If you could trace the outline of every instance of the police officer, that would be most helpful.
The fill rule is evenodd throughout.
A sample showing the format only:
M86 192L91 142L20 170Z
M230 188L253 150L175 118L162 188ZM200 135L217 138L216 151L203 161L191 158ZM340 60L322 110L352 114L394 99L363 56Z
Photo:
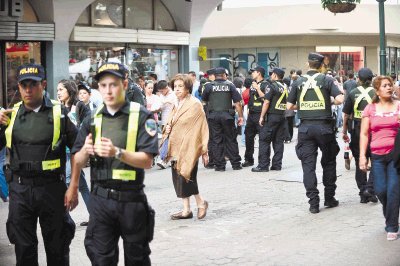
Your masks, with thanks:
M356 167L355 177L357 185L359 189L360 203L377 202L377 198L374 194L373 185L373 176L371 171L367 183L367 173L360 170L359 165L360 150L359 148L360 132L362 112L367 105L371 103L373 98L375 95L375 89L371 86L373 75L372 71L368 68L361 68L358 73L359 81L359 86L351 90L348 94L343 109L344 116L343 127L343 139L346 143L350 141L350 148L355 159ZM348 128L349 121L351 121L351 129ZM351 133L351 142L347 133ZM350 120L351 116L353 120Z
M65 183L66 146L72 148L77 132L75 125L68 118L68 112L65 107L43 95L46 84L44 68L40 65L34 64L21 65L17 70L18 86L22 101L15 104L13 109L0 110L0 148L6 146L10 152L10 168L6 171L10 190L9 214L7 224L7 234L11 243L15 244L15 249L17 265L38 265L37 219L39 218L46 253L47 265L69 265L69 247L75 231L75 225L68 213L78 205L78 178L73 178L67 191Z
M127 101L136 102L144 106L146 106L146 100L143 93L142 94L142 90L139 85L134 82L133 81L131 78L129 78L128 70L126 70L126 77L128 81L128 88L126 92L126 99Z
M144 190L144 168L151 168L153 158L158 152L157 128L156 123L152 118L152 114L139 104L125 101L125 94L128 84L125 74L125 68L117 63L107 63L99 67L95 77L99 85L99 90L103 97L104 104L99 106L90 118L85 119L82 125L72 151L75 156L73 172L73 177L79 176L79 172L89 158L91 163L91 172L92 192L90 205L91 211L85 239L85 245L86 251L93 265L118 265L118 241L121 235L124 241L125 259L125 265L150 265L149 253L150 254L149 242L152 238L152 231L154 227L154 213L148 205Z
M271 82L268 86L265 91L264 101L261 114L259 120L259 124L261 128L259 139L259 149L258 166L252 169L253 172L267 172L270 170L280 171L282 167L282 161L284 149L285 125L285 120L284 113L286 109L286 102L288 94L288 89L286 84L282 81L285 72L279 68L274 68L271 77ZM274 150L274 155L272 159L272 165L270 169L271 142Z
M215 171L225 171L226 162L224 158L227 156L231 162L233 169L238 170L242 169L238 146L236 129L235 126L235 112L232 106L232 100L239 115L238 121L238 125L241 126L243 122L243 117L241 101L241 97L235 86L231 82L226 80L227 78L225 68L219 67L215 69L215 81L207 84L205 86L202 96L203 101L207 103L209 128L210 134L210 145L211 151L214 157L215 167Z
M250 90L248 105L248 109L249 111L246 123L245 130L245 142L246 148L244 157L245 161L242 164L243 167L246 167L254 165L254 138L260 131L259 121L262 108L263 100L267 83L264 79L265 74L265 70L262 66L258 66L250 70L253 81Z
M339 147L336 141L334 130L334 122L332 118L331 103L331 96L335 105L341 104L344 98L337 85L337 81L330 77L318 72L324 59L323 55L316 53L310 53L308 57L309 70L306 75L299 77L292 85L287 102L287 109L298 109L298 114L301 121L298 131L298 143L296 146L296 154L302 163L303 175L303 180L310 206L310 213L319 213L319 192L317 188L317 178L315 173L317 157L317 151L319 147L322 153L321 163L323 170L323 183L325 187L324 195L325 199L324 204L327 207L337 207L339 203L334 197L336 188L336 157L339 151Z
M209 139L208 146L209 162L205 167L205 168L210 169L214 169L215 167L215 162L213 152L214 149L212 145L212 141L210 140ZM199 94L202 98L202 94L206 85L214 81L215 79L215 68L210 68L212 69L207 70L207 73L208 81L204 83L202 87L200 88L199 89ZM207 119L208 117L207 103L204 101L203 101L203 106Z

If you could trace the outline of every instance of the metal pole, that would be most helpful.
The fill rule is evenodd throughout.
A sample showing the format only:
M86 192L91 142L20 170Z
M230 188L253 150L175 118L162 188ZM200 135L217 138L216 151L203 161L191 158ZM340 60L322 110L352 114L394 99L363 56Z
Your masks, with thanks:
M380 41L380 75L386 75L386 48L385 29L385 21L384 6L384 2L387 0L376 0L379 4L379 21Z

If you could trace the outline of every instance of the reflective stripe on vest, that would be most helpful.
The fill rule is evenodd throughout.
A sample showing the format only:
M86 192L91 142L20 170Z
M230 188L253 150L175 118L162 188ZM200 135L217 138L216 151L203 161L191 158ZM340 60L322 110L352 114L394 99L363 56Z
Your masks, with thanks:
M303 85L303 86L299 101L299 110L325 110L325 101L322 93L319 86L317 86L317 84L316 77L320 75L320 73L315 73L312 77L308 75L304 75L307 79L307 80ZM305 101L304 98L306 94L309 89L314 89L315 92L318 98L318 101Z
M135 152L139 120L140 104L134 102L130 102L129 116L128 121L128 128L126 144L126 151ZM132 170L116 169L112 169L112 178L114 179L121 180L132 181L136 180L136 171ZM95 129L96 136L95 137L95 145L101 142L102 115L100 111L104 108L104 104L101 104L98 108L94 117Z
M257 98L255 94L253 94L253 100L254 98L253 105L253 106L258 107L262 105L262 103L261 102L257 102L258 96Z
M357 98L355 101L354 106L354 118L358 118L361 119L362 117L362 113L363 111L358 110L358 106L360 102L364 99L368 102L368 104L372 103L372 99L369 94L369 92L375 88L371 87L365 88L361 86L357 87L357 88L361 93Z
M286 103L283 104L281 103L285 97L285 95L287 100L288 94L287 84L283 84L279 82L275 82L282 88L283 86L284 90L277 102L275 106L275 109L280 110L286 110Z
M53 133L52 146L52 150L54 150L58 141L60 137L61 123L61 107L60 103L52 99L51 101L53 105L52 109L53 115ZM22 101L15 104L13 108L13 113L12 111L10 122L5 132L6 141L6 145L10 150L12 146L12 132L15 121L20 107L22 103ZM42 170L51 170L55 169L60 168L61 164L60 158L55 160L47 161L42 161Z

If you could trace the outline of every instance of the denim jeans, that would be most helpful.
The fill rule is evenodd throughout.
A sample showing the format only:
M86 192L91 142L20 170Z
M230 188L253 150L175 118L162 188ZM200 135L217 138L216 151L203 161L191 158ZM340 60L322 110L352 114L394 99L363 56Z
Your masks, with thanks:
M383 206L383 213L386 220L386 225L385 230L388 232L397 232L399 228L399 217L400 195L400 187L399 176L397 170L394 166L394 163L390 154L386 155L380 155L372 154L372 169L374 177L374 185L375 193Z
M6 154L6 148L4 147L0 152L0 197L4 199L6 199L7 198L9 193L8 186L7 181L6 183L5 176L3 170L4 162L5 164Z
M81 194L86 206L88 211L89 211L89 202L90 194L88 186L86 181L84 172L82 171L81 170L79 181L79 190ZM71 160L71 155L68 151L66 154L66 183L67 187L69 187L71 176L71 163L70 158Z

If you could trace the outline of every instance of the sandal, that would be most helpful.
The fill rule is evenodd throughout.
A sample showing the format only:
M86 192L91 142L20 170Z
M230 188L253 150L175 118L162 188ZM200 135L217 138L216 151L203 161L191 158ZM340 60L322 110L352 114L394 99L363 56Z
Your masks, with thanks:
M204 200L203 207L198 207L198 211L197 216L198 219L202 219L206 216L208 207L208 202Z
M397 240L398 236L398 233L394 232L388 232L387 235L387 239L388 241L392 241Z

